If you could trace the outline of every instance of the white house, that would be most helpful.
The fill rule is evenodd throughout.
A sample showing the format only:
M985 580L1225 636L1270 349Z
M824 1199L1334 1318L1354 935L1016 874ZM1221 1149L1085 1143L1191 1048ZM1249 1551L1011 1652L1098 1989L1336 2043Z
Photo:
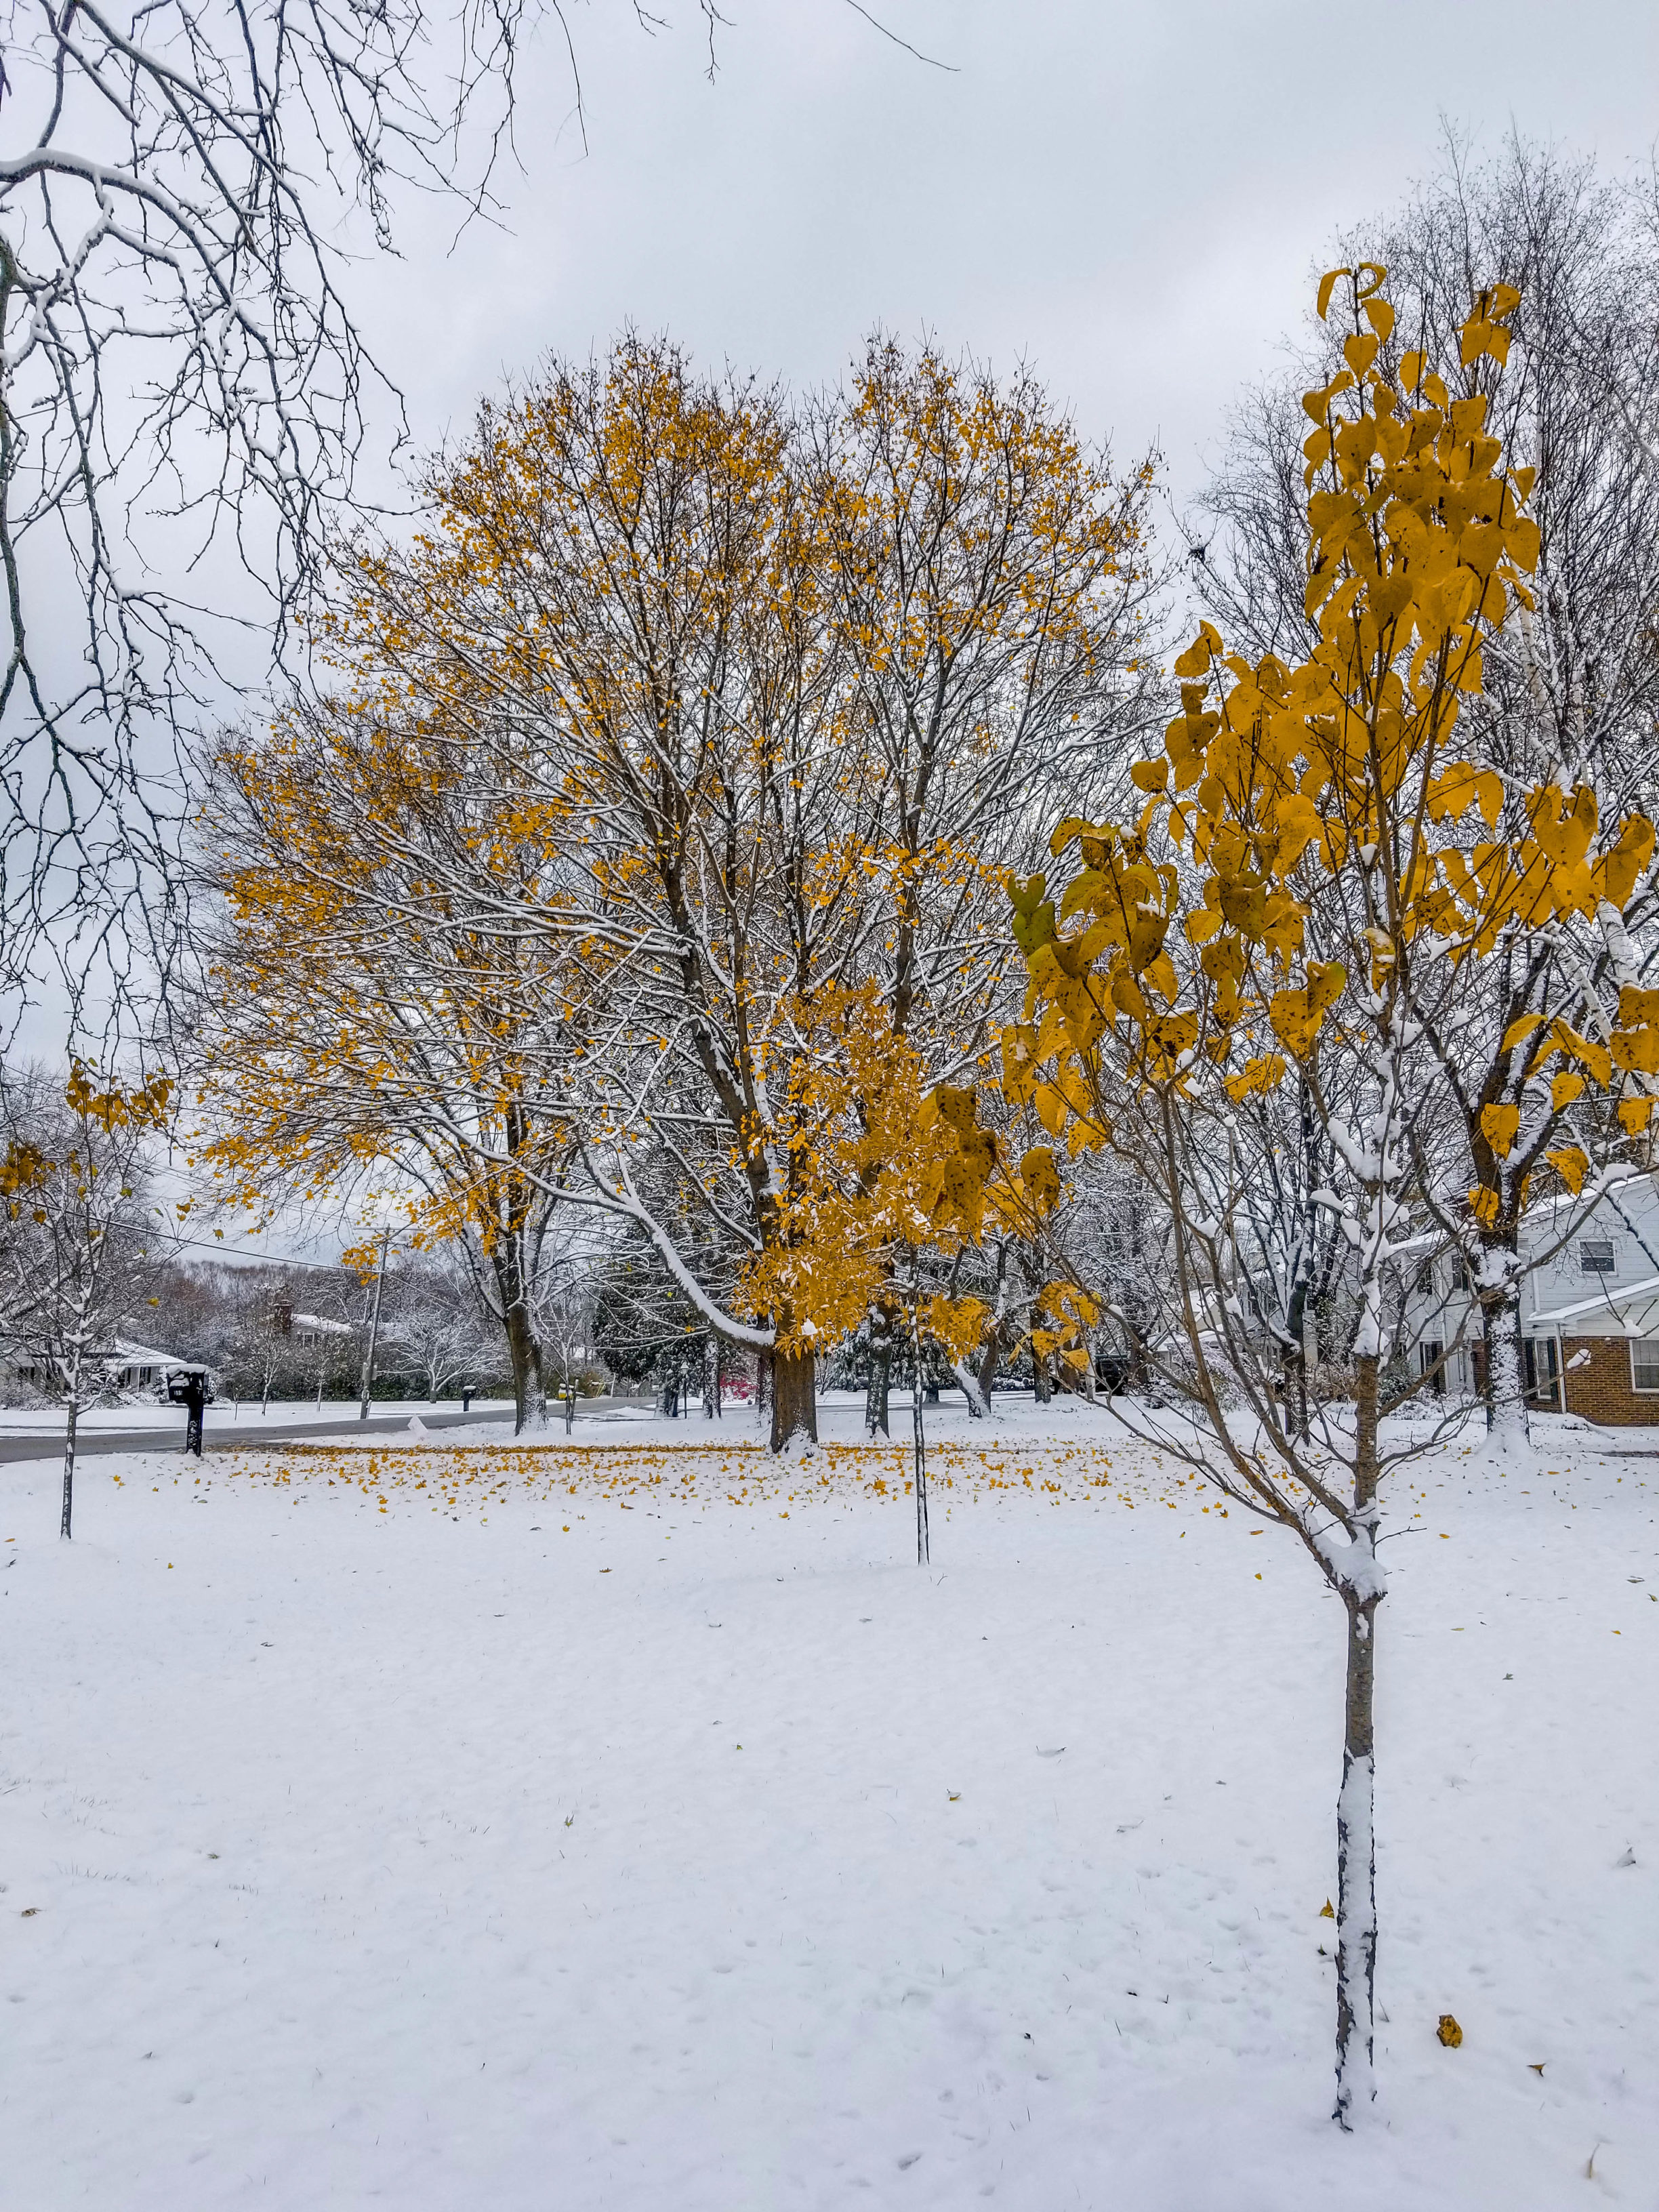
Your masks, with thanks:
M1528 1399L1540 1409L1569 1412L1606 1425L1659 1425L1659 1193L1654 1176L1643 1176L1618 1185L1583 1223L1574 1224L1579 1209L1565 1199L1534 1210L1522 1231L1522 1254L1547 1254L1526 1277L1522 1288L1522 1322ZM1412 1291L1407 1322L1425 1372L1443 1364L1443 1387L1459 1394L1478 1387L1482 1349L1461 1261L1443 1256L1422 1269Z

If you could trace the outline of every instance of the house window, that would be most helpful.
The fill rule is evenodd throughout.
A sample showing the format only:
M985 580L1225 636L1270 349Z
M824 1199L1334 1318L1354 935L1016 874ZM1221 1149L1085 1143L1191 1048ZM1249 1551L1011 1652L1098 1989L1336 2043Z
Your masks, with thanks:
M1615 1271L1614 1249L1611 1239L1585 1239L1579 1243L1581 1272L1589 1274L1613 1274Z
M1638 1394L1659 1393L1659 1340L1634 1340L1630 1344L1632 1389Z
M1556 1340L1553 1338L1527 1338L1524 1342L1525 1394L1529 1403L1554 1411L1558 1404L1558 1364Z

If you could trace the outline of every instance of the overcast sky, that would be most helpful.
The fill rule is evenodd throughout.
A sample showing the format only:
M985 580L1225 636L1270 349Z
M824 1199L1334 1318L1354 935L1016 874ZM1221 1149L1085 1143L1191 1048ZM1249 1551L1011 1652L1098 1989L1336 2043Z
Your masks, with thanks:
M725 0L713 83L697 0L646 0L669 23L653 36L640 28L630 0L568 0L586 107L586 148L573 116L568 57L545 29L521 68L517 167L501 171L504 228L471 227L450 252L453 222L406 205L402 263L360 265L350 290L380 353L406 390L419 443L465 431L477 398L550 349L584 356L629 323L672 334L699 355L811 383L839 376L875 323L1008 364L1024 353L1095 437L1127 462L1158 445L1178 498L1195 488L1234 393L1266 368L1307 308L1310 277L1335 232L1395 203L1441 160L1445 123L1493 148L1510 128L1597 155L1615 175L1650 162L1659 131L1659 9L1651 0L1375 0L1368 6L1237 0L868 0L872 15L948 69L913 59L845 0Z
M1337 8L1285 0L871 0L870 13L949 70L913 60L844 0L725 0L713 84L696 0L651 0L670 26L647 35L627 0L575 0L569 11L586 99L587 150L572 116L568 61L545 33L524 70L517 173L502 173L508 234L471 228L452 255L443 233L413 230L404 265L367 276L373 329L409 393L422 441L464 427L477 394L550 349L585 356L629 320L720 358L809 383L838 375L874 322L1007 362L1026 354L1092 436L1109 437L1121 459L1160 445L1178 491L1191 488L1237 386L1273 362L1276 343L1305 311L1308 276L1335 230L1394 203L1439 160L1445 121L1491 147L1510 128L1596 153L1614 173L1650 162L1659 127L1659 11L1650 1L1386 0Z

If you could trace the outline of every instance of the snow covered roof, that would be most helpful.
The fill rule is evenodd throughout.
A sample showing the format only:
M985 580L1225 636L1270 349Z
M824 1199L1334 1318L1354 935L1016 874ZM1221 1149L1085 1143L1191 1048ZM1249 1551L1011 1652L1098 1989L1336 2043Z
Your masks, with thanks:
M291 1316L291 1326L322 1334L350 1336L357 1334L356 1327L350 1323L306 1312L294 1311Z
M147 1346L118 1336L101 1356L106 1360L125 1366L155 1366L182 1371L208 1372L208 1363Z
M1583 1200L1577 1194L1559 1193L1548 1197L1528 1200L1522 1224L1523 1233L1565 1212L1570 1218L1576 1211L1583 1211L1587 1225L1597 1209L1585 1207ZM1394 1244L1392 1249L1396 1259L1457 1251L1443 1231L1430 1228ZM1644 1185L1651 1196L1659 1188L1659 1172L1634 1170L1610 1182L1601 1194L1607 1199L1635 1198Z
M1543 1325L1556 1326L1595 1312L1613 1311L1633 1304L1659 1302L1659 1276L1652 1276L1626 1285L1605 1288L1592 1295L1563 1305L1535 1312L1527 1323L1529 1328Z

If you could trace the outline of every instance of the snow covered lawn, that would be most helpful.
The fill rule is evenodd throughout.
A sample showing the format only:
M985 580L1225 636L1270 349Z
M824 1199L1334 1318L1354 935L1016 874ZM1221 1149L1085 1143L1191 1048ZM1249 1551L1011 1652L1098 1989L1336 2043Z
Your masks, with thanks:
M752 2212L995 2203L1030 2212L1400 2212L1659 2203L1658 1461L1599 1457L1610 1438L1547 1429L1535 1470L1452 1453L1420 1479L1380 1627L1381 2120L1353 2141L1330 2127L1332 1812L1340 1758L1340 1611L1287 1540L1218 1510L1084 1407L1006 1409L992 1440L942 1417L931 1571L917 1571L905 1455L834 1449L777 1479L730 1421L715 1447L695 1419L596 1449L295 1446L183 1471L176 1457L86 1462L72 1547L55 1540L54 1468L29 1463L0 1478L0 2197L29 2212L396 2207L396 2212ZM1464 2027L1461 2050L1435 2040L1444 2011Z

